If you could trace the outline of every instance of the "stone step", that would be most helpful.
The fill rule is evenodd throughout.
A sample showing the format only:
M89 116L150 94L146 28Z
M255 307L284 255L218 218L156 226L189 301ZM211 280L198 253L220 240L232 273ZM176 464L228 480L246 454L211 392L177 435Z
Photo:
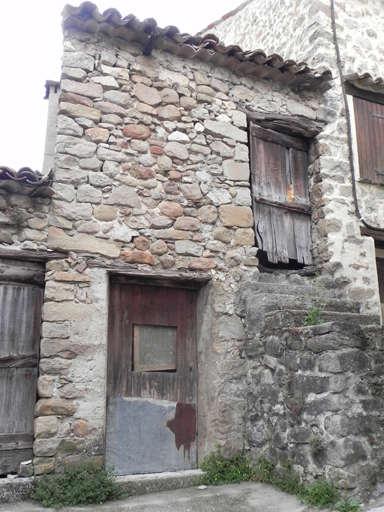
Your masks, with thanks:
M301 309L306 312L311 308L319 305L324 307L324 311L337 312L341 312L360 313L360 301L332 298L320 298L303 295L278 294L262 293L254 294L254 298L267 313L276 310L288 310L292 309L296 310Z
M283 283L269 283L261 281L257 283L253 282L251 285L255 293L268 293L278 295L283 295L300 296L318 298L336 298L335 290L311 285L300 285L287 282Z
M199 485L200 477L205 473L201 470L198 469L194 470L185 470L181 471L146 474L131 475L119 477L116 478L116 482L124 488L132 496L179 489L186 488Z
M201 476L205 473L197 468L196 470L190 470L159 473L135 475L116 477L116 482L127 492L132 496L192 487L198 485ZM10 503L28 500L32 487L33 478L17 478L15 479L0 479L0 503Z
M266 313L265 318L265 328L270 329L293 326L298 327L303 326L304 319L306 318L308 312L307 310L285 309L286 310L275 311ZM348 312L324 311L319 315L323 323L333 322L354 324L363 326L364 325L380 325L380 316Z

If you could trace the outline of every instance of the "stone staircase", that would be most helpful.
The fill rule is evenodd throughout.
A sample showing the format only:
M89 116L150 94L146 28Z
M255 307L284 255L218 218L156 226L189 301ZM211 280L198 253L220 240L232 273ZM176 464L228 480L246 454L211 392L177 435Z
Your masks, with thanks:
M380 315L361 313L361 302L354 300L337 298L337 287L333 279L321 277L312 279L295 274L281 273L272 274L260 274L257 279L252 279L247 283L242 292L242 300L238 308L238 313L245 318L248 331L253 332L259 331L264 322L269 329L287 327L301 327L310 310L317 307L321 309L319 316L323 323L330 322L353 323L360 325L380 325Z

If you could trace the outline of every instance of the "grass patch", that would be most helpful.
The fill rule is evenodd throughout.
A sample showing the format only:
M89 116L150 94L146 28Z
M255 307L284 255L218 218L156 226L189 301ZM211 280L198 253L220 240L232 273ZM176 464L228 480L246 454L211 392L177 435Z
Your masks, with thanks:
M348 500L345 496L344 498L336 503L335 504L335 509L340 512L360 512L363 508L361 504L352 498Z
M339 493L337 488L329 481L324 478L320 478L320 479L309 485L308 487L304 488L303 492L299 494L298 498L305 502L306 505L314 505L322 508L331 506L335 504L339 498Z
M113 469L111 468L107 470L89 464L87 465L71 469L60 475L44 475L43 477L34 479L33 486L30 497L33 501L37 501L46 507L52 507L58 510L64 506L79 505L83 505L95 503L102 503L109 500L116 500L128 496L115 481L112 473Z
M207 473L200 478L200 483L204 485L219 485L227 483L238 483L244 481L249 481L254 478L255 472L251 467L243 452L227 459L222 455L220 447L215 448L217 449L206 456L201 463L200 468Z
M296 495L298 499L308 505L322 507L320 508L331 506L335 504L339 498L339 493L337 488L329 481L324 478L318 480L308 486L306 486L300 482L300 478L298 474L291 469L293 464L291 459L287 459L281 463L281 468L277 469L274 464L263 456L260 456L256 470L257 479L261 482L270 483L275 487L284 491L290 494Z

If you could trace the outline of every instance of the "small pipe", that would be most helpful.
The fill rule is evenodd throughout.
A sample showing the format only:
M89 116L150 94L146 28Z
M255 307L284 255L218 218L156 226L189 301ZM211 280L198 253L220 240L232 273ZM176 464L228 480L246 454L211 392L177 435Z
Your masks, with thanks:
M331 0L331 13L333 37L336 51L337 63L341 84L343 98L345 106L347 125L348 144L350 165L351 169L352 187L355 209L358 218L367 228L378 231L384 232L384 228L374 226L365 221L359 209L356 184L355 169L353 155L352 135L350 113L345 86L343 73L340 54L340 50L337 37L335 18L334 0Z

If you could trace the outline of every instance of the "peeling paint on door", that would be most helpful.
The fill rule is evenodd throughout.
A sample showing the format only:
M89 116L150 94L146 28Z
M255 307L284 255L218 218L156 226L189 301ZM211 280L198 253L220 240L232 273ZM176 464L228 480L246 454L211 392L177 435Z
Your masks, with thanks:
M166 426L174 433L177 450L182 446L184 447L184 457L186 452L188 452L188 458L190 458L190 453L191 447L195 440L196 416L195 410L191 404L177 403L175 415L173 419L167 421Z

